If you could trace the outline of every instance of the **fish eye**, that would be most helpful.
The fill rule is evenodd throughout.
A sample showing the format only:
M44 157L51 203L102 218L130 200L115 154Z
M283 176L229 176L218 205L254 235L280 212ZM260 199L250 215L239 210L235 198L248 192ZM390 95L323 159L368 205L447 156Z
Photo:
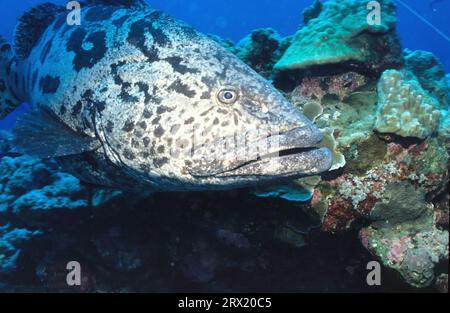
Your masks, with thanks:
M232 104L236 102L238 98L238 92L235 90L231 88L227 88L220 90L217 96L218 99L221 103L226 104Z

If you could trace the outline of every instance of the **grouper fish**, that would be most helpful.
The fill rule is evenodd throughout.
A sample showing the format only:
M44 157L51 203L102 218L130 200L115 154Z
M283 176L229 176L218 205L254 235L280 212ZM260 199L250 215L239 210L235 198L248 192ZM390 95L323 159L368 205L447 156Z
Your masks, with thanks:
M133 190L164 191L185 191L239 188L321 173L329 169L333 160L329 149L316 147L322 138L320 130L266 80L212 39L162 12L152 9L144 0L88 0L81 2L81 25L71 25L67 21L68 9L49 3L41 4L23 15L19 20L12 46L0 37L0 118L4 117L22 103L29 103L32 109L18 119L13 131L16 149L43 158L55 158L67 170L88 183Z

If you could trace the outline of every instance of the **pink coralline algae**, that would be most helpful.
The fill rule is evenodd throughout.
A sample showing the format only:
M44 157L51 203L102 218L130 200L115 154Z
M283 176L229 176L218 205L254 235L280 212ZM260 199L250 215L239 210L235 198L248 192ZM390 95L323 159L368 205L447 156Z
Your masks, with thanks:
M362 86L366 83L366 78L359 74L353 72L349 72L344 74L339 75L316 77L308 77L304 78L301 84L293 92L293 97L298 96L307 97L321 101L325 95L336 95L341 102L353 92Z
M357 175L347 172L337 178L322 182L318 187L319 191L314 193L312 205L315 207L326 206L327 210L324 215L322 229L326 231L335 232L343 231L349 228L356 219L361 217L370 218L376 205L382 203L388 188L392 188L391 182L404 182L405 186L410 186L412 191L423 190L423 194L432 194L442 190L447 177L446 165L448 160L447 153L442 158L439 153L435 153L438 148L436 142L415 144L407 148L395 143L388 144L387 153L377 166L369 169L362 175Z
M408 246L411 242L410 238L406 236L402 236L402 237L391 242L387 240L382 241L383 243L390 244L388 247L389 247L389 251L387 256L389 260L393 263L397 264L402 262L405 256L405 254L408 248Z

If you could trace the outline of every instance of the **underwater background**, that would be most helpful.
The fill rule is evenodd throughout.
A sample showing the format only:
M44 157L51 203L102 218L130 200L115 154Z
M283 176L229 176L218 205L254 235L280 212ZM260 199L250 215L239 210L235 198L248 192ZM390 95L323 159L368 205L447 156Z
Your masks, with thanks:
M283 76L274 70L274 64L283 60L291 67L295 58L295 35L301 27L313 27L302 13L314 0L148 0L150 5L186 22L205 34L216 35L215 39L268 79L324 131L326 146L333 150L335 163L329 173L270 188L198 193L158 193L145 200L134 199L124 192L88 186L66 173L52 160L43 161L17 154L11 145L9 132L1 132L0 140L0 291L115 292L151 291L156 292L188 291L215 292L296 292L307 291L330 292L411 292L448 290L448 170L450 143L449 92L450 54L450 0L404 0L397 3L397 31L404 53L389 52L386 63L376 55L366 62L374 73L361 69L336 72L333 66ZM11 43L17 18L27 10L45 1L1 0L0 34ZM83 285L74 289L65 285L66 265L69 260L79 260L83 269ZM368 286L366 264L374 259L383 265L383 282L381 286ZM423 98L423 102L390 103L390 94L404 89L413 90ZM399 110L407 111L420 124L395 128L391 124ZM27 109L25 104L0 122L0 129L9 130L17 117ZM393 29L382 35L384 42L396 42ZM395 116L386 122L379 113ZM320 9L314 15L320 19Z

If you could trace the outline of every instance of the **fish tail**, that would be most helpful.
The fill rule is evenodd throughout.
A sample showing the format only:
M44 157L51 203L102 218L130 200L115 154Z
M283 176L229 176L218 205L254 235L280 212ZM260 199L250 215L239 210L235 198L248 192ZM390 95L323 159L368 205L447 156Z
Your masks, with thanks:
M23 102L16 96L9 83L11 77L15 75L12 72L12 65L14 58L14 54L11 46L0 34L0 120L7 116L11 112L18 106Z

